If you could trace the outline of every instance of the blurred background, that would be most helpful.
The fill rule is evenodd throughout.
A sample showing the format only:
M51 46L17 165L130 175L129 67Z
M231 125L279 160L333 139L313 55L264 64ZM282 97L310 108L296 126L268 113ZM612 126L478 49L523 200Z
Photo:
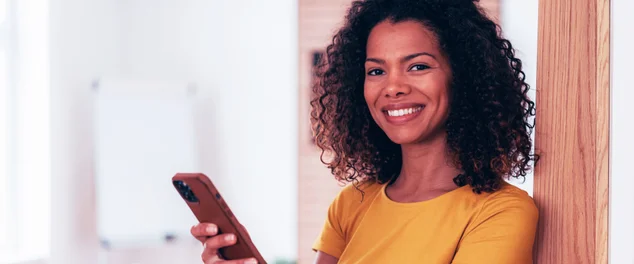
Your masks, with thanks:
M105 264L149 264L200 263L201 244L189 236L189 228L197 222L171 185L170 179L177 172L203 172L213 180L264 256L272 263L312 263L311 245L322 227L327 207L341 187L319 160L319 151L311 142L308 120L311 69L342 20L350 0L286 0L266 1L180 0L0 0L0 263ZM535 86L538 4L536 0L480 0L489 15L501 24L505 36L511 40L523 62L528 84ZM532 194L532 174L524 181L512 182Z

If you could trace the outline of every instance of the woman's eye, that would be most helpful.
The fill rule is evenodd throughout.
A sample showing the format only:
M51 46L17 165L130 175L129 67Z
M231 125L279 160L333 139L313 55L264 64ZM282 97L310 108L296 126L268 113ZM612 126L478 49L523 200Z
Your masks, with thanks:
M373 69L375 70L370 70L368 73L368 75L382 75L384 72L383 71L378 69Z
M421 64L417 64L419 65L415 65L410 68L410 70L421 71L419 70L424 70L429 68L431 67Z

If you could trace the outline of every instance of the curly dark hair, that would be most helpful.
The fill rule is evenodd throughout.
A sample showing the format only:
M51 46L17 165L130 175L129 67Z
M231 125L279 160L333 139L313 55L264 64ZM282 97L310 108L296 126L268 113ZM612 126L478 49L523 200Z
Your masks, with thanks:
M403 21L418 21L435 34L443 54L448 58L452 74L451 87L451 104L446 124L448 152L455 166L465 172L452 179L459 187L469 184L475 193L492 192L498 189L503 178L524 178L539 157L531 153L532 143L530 136L535 125L530 119L535 115L535 105L527 94L530 86L526 83L521 60L517 58L510 41L502 37L500 27L485 15L484 11L473 0L363 0L353 2L346 17L344 26L336 32L316 73L318 81L313 88L314 96L311 102L311 121L316 144L322 149L321 158L338 180L357 183L368 180L384 183L392 181L397 178L402 166L401 147L387 137L371 116L363 95L365 74L364 69L367 39L374 26L385 20L395 23ZM327 152L331 154L331 159L326 162L323 155Z

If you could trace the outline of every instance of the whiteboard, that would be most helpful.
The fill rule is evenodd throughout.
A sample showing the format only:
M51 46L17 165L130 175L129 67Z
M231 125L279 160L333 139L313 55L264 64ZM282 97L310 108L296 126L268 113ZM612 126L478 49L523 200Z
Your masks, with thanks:
M102 242L109 247L114 247L152 244L164 241L166 235L187 235L191 226L195 222L195 218L171 184L171 177L178 172L195 172L199 171L194 124L193 104L195 95L189 91L187 83L181 82L126 80L109 79L100 81L94 93L94 115L96 194L98 234Z

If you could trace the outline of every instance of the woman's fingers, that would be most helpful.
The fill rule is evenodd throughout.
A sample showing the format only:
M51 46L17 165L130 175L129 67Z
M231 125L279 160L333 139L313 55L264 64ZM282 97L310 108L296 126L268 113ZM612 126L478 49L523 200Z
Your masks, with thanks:
M230 260L222 260L218 262L209 262L211 263L224 264L256 264L258 263L256 259L252 258L246 258L248 259ZM205 263L205 264L209 264L209 263Z
M203 263L206 264L212 264L223 263L221 262L225 260L222 260L218 255L214 255L207 258L203 258Z
M223 234L215 236L214 236L204 241L205 250L206 249L210 248L217 249L235 244L236 242L236 236L233 234Z
M205 240L204 245L204 249L202 255L202 259L207 263L210 259L214 259L218 258L218 249L232 245L237 242L235 234L221 234L223 235L214 236Z
M237 237L233 234L218 234L218 229L216 225L211 223L200 223L192 227L190 231L192 235L204 245L204 249L201 255L202 259L205 264L214 264L218 263L231 264L256 264L257 262L255 259L251 258L236 260L224 260L218 255L218 249L233 245L237 242Z
M202 243L204 243L208 238L216 235L218 231L218 229L216 225L211 223L199 223L201 224L194 225L191 229L191 234L198 240Z

